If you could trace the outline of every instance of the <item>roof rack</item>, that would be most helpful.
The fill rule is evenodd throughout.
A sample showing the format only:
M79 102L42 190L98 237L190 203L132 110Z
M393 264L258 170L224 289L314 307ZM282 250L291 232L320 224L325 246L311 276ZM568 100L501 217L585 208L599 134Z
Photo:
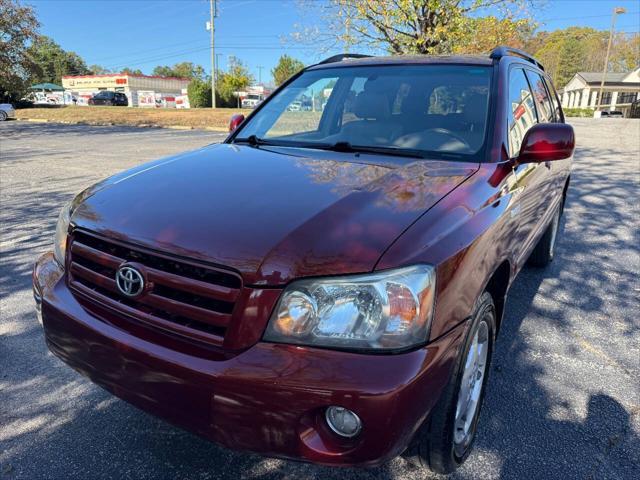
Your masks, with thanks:
M544 71L543 65L532 56L527 53L523 51L518 49L505 46L498 46L491 51L490 58L498 60L504 56L516 56L524 59L532 63L542 70Z
M355 59L371 57L371 55L357 54L344 53L342 54L334 55L318 63L318 65L332 63L341 61L347 59Z

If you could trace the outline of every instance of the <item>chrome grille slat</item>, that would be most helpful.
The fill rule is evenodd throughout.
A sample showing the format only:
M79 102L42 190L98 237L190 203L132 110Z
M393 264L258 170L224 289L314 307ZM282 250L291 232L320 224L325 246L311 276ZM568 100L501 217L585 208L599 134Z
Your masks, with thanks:
M189 261L173 259L168 256L82 231L74 231L71 236L68 261L69 271L69 284L72 289L86 298L166 331L208 342L221 343L232 316L232 311L240 292L241 280L235 273ZM135 298L125 297L118 289L115 279L115 272L124 262L135 262L143 267L149 285L146 292ZM185 272L184 277L178 272Z

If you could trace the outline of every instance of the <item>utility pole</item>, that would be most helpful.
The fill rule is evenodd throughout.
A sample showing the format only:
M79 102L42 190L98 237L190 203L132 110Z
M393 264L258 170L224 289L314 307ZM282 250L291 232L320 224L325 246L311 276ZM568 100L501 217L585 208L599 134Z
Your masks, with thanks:
M257 67L259 75L258 80L258 84L261 84L261 73L264 66L262 66L258 65Z
M214 39L215 35L215 29L214 20L217 14L216 8L217 6L217 0L210 0L210 20L209 24L210 36L211 69L211 73L212 107L214 110L216 107L215 90L215 78L216 74L215 65L215 60L216 60L214 47L215 47Z
M613 9L612 18L610 32L603 70L603 73L600 86L598 97L598 105L597 110L601 111L602 106L602 102L603 92L606 75L608 69L608 65L609 57L613 39L615 25L616 15L626 13L626 10L622 7L616 7Z

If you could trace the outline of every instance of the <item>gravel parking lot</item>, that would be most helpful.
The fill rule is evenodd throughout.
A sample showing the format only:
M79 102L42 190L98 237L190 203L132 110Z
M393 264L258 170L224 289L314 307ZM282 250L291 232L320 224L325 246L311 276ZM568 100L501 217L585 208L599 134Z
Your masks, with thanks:
M567 478L629 479L640 477L640 296L638 239L640 162L640 120L619 119L574 119L578 148L556 261L546 270L525 269L513 285L495 357L478 439L473 454L454 478ZM0 123L1 286L0 318L0 479L182 478L187 479L432 479L399 458L376 470L334 469L265 458L251 454L231 452L171 426L124 403L90 383L47 352L33 309L30 272L35 257L49 249L59 208L78 191L105 176L152 159L219 141L224 135L208 132L10 122Z

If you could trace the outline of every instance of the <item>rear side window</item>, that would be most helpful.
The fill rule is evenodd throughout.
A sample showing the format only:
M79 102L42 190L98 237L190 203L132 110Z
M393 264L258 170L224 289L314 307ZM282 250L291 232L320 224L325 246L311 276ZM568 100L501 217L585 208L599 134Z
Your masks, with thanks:
M556 122L563 122L563 116L560 104L558 100L557 94L551 82L548 78L545 78L545 84L549 93L550 93L552 103L554 111L555 119Z
M510 157L514 157L519 153L524 136L528 129L537 123L536 111L534 105L533 96L523 69L519 68L513 68L509 74L509 100L508 125L509 153Z
M532 71L528 71L527 75L530 81L538 113L538 119L539 123L545 123L554 122L554 109L551 102L549 94L542 76Z

